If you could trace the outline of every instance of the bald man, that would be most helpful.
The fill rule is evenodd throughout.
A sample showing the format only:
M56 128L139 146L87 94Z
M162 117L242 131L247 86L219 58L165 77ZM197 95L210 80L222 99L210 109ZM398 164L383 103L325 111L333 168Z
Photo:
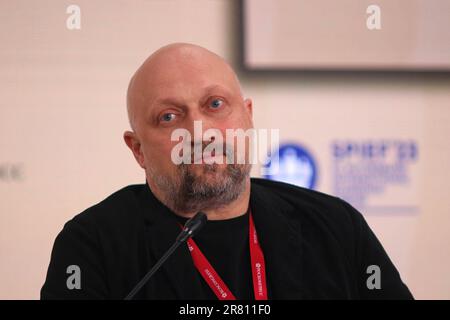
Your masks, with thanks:
M153 53L134 74L128 88L127 107L131 130L124 133L124 141L145 173L145 183L125 187L67 222L55 241L47 276L41 291L42 299L124 299L172 245L186 222L200 211L205 213L208 220L200 231L180 246L165 263L135 295L135 299L258 299L411 299L412 295L402 281L399 274L361 214L344 201L324 194L283 183L250 178L250 161L207 161L203 151L199 160L193 150L205 151L210 143L222 144L221 139L192 140L182 146L191 146L181 152L189 161L175 164L173 151L180 142L172 137L178 129L185 133L185 137L194 136L195 123L201 122L203 130L212 129L225 136L227 129L252 129L252 100L244 98L237 76L227 62L217 55L199 46L178 43L166 46ZM225 143L222 151L210 155L216 160L235 160L239 152ZM243 157L248 160L249 149L246 145Z

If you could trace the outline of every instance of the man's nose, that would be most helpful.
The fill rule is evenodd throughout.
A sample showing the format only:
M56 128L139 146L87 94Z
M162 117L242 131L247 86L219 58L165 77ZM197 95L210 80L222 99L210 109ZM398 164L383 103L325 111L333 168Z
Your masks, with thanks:
M185 120L185 128L190 132L192 139L197 138L200 133L200 139L203 140L203 135L207 129L219 129L215 125L214 121L209 117L200 111L198 110L191 110Z

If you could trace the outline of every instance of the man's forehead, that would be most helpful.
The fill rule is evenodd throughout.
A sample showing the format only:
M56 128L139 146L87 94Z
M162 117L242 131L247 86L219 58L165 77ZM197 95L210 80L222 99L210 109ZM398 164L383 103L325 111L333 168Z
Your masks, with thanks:
M168 98L180 98L197 97L206 94L211 91L222 91L231 94L240 94L240 87L238 81L232 70L225 70L222 68L180 68L173 70L169 68L157 73L149 73L149 77L141 89L145 102L152 102Z
M184 60L174 63L160 64L155 67L150 69L142 76L148 79L146 79L147 84L160 87L164 86L169 88L173 87L204 86L213 83L218 83L225 86L230 85L233 81L235 76L234 71L223 62L209 63L206 61L194 61Z

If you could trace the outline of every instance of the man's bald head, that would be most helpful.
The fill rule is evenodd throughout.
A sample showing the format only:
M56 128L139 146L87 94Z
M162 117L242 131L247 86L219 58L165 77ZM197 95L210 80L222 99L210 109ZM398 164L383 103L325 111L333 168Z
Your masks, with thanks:
M154 100L158 95L158 91L168 86L176 87L178 82L181 84L197 81L198 85L201 85L203 81L202 77L209 78L223 82L228 86L230 90L237 90L242 98L242 93L239 81L235 73L231 67L223 58L212 52L202 47L196 45L184 43L173 43L160 48L147 58L134 74L129 83L127 95L127 110L130 124L132 129L136 132L139 122L139 117L143 116L142 112L145 107L149 107Z

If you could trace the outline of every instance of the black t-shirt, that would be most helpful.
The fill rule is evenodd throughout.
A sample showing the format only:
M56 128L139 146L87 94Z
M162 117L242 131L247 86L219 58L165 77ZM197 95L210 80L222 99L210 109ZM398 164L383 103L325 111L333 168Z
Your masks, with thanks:
M313 191L278 182L251 178L250 206L264 253L267 271L268 297L274 299L412 299L412 295L402 281L398 272L362 215L347 203L339 199ZM160 203L146 184L129 186L115 193L67 222L55 241L46 280L41 292L41 299L123 299L153 266L175 240L180 231L167 207ZM209 221L196 237L199 247L235 295L242 299L253 295L249 257L248 230L248 214L234 219L223 221ZM181 247L139 292L135 299L180 299L185 300L217 298L194 267L188 248ZM368 286L368 266L379 266L381 273L381 289L374 289ZM67 271L75 265L82 273ZM73 283L79 281L80 289L69 287Z
M249 213L234 218L223 220L208 220L204 227L200 231L193 239L203 254L236 298L237 299L254 299L249 248ZM202 283L206 296L210 299L217 299L215 294L200 274L198 273ZM184 224L188 219L176 216L180 223Z

